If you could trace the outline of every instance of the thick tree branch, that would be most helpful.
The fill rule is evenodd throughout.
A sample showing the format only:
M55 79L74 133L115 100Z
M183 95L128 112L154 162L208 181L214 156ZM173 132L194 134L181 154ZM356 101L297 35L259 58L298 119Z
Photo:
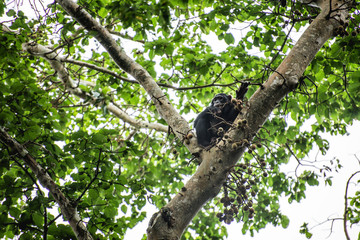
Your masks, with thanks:
M246 119L248 124L244 129L233 129L228 132L228 139L232 140L228 142L223 141L219 143L209 151L203 151L200 157L203 161L197 171L184 187L185 191L179 193L163 208L171 212L174 219L171 228L167 227L166 219L161 217L161 211L155 214L149 224L148 233L148 239L179 239L188 224L205 203L217 195L229 172L243 154L247 146L243 145L235 151L230 143L239 142L243 139L250 141L267 119L272 111L283 98L297 87L299 79L316 54L323 45L332 35L335 28L339 26L339 22L337 18L341 18L344 22L347 15L347 11L343 6L341 11L336 7L340 5L338 1L332 0L333 3L331 17L327 17L330 11L329 0L326 5L322 5L322 11L304 33L288 55L282 63L264 84L264 88L258 89L249 100L247 108L239 114L238 119Z
M238 119L246 119L248 124L243 128L233 128L227 135L231 142L239 142L243 139L250 141L269 116L272 111L283 98L297 87L299 79L308 65L322 46L332 35L335 28L339 26L339 19L345 20L347 11L342 2L335 0L325 0L321 5L322 11L305 32L286 58L265 83L263 89L259 89L250 99L247 106L239 115ZM149 224L148 231L148 239L179 239L188 224L205 203L217 195L229 172L242 155L248 145L242 144L235 150L229 141L222 141L208 151L200 151L200 158L202 162L197 171L184 187L167 205L154 215ZM64 9L89 31L95 32L95 36L121 68L133 76L144 88L152 98L160 114L173 129L180 138L190 130L186 121L176 112L149 73L127 56L112 38L110 33L98 23L78 5L68 0L56 0ZM191 152L195 152L197 144L194 137L187 146ZM332 6L328 6L331 1Z
M88 13L79 5L71 0L56 0L64 9L67 13L75 19L88 31L95 33L95 37L107 51L118 66L126 72L133 76L143 87L151 98L160 115L169 125L173 130L173 131L179 139L183 139L186 134L191 131L191 130L187 122L175 109L157 84L147 71L141 66L128 56L127 56L125 52L118 44L106 28L101 25ZM198 151L198 148L196 138L192 138L187 145L185 142L186 147L193 153Z
M52 196L59 206L63 215L69 223L78 239L85 240L91 240L93 239L77 212L76 207L68 198L66 198L59 188L46 171L36 161L23 146L10 136L4 129L0 127L0 140L14 153L20 158L23 159L30 168L37 178L42 186L50 192Z
M96 105L106 104L106 102L97 103L99 102L90 94L83 90L78 87L76 83L72 80L62 62L66 61L50 49L46 47L39 44L33 43L23 43L23 49L33 55L42 57L48 61L54 69L63 83L65 84L66 89L70 91L73 94L85 100L89 100L89 98L94 105L96 101ZM137 120L131 117L117 106L113 103L109 102L106 106L114 115L133 126L137 128L145 128L154 129L158 131L164 132L168 132L168 127L164 125L156 123L148 123L143 121Z
M341 5L341 1L333 0L331 1L327 0L327 5L323 4L321 13L319 15L305 31L288 55L264 85L265 91L260 89L254 93L249 102L248 118L249 128L256 128L262 125L276 105L291 91L297 87L299 80L306 68L326 41L333 36L334 29L340 25L339 21L340 17L344 22L347 15L347 9L335 11L337 7ZM331 8L329 2L333 3L331 18L327 17Z

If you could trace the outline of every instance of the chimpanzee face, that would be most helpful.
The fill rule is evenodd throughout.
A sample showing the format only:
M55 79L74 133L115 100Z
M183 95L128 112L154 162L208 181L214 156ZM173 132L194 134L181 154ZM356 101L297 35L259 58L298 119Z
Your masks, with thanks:
M211 105L217 108L221 108L222 107L227 103L230 101L229 96L225 94L221 93L222 94L217 94L213 99L211 103Z

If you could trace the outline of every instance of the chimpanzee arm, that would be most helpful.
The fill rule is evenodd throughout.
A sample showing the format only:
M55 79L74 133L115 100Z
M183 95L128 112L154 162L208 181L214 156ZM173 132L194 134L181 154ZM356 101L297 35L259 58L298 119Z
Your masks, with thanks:
M198 115L194 123L194 126L196 130L197 139L199 144L205 147L210 145L211 143L212 138L214 137L210 130L211 126L211 122L212 122L214 118L213 114L213 107L208 107L202 112Z
M245 83L242 83L238 90L236 90L236 99L240 100L244 100L243 99L248 90L248 85L251 85L247 82L243 82Z

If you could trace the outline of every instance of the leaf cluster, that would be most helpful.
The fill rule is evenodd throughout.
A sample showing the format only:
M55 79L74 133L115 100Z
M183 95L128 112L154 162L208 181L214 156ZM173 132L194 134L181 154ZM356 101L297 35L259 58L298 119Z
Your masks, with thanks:
M86 31L57 4L44 5L49 11L36 17L27 16L28 11L8 9L4 3L0 3L0 15L12 19L4 23L11 31L0 31L0 123L13 137L27 148L29 152L57 183L66 196L76 203L81 218L86 220L91 233L99 239L122 238L126 231L145 218L144 206L148 202L160 208L183 186L183 177L194 172L195 166L188 163L191 157L178 138L148 129L139 129L109 113L105 103L115 103L125 112L140 121L166 124L159 116L150 98L136 81L119 69L94 39L94 33ZM180 0L134 1L83 0L78 3L105 26L130 55L151 74L180 113L190 122L210 101L215 93L233 93L241 81L245 80L262 84L294 45L294 34L303 30L319 12L294 1L288 1L284 7L276 1L184 1ZM307 69L298 88L281 102L254 139L263 146L244 155L242 164L258 166L261 158L266 164L266 178L262 168L253 168L253 173L260 181L255 187L257 197L253 199L255 214L251 220L245 212L234 219L243 221L242 231L253 234L270 223L287 227L290 220L280 212L279 197L284 193L290 202L305 199L307 186L318 186L322 174L330 185L332 180L324 175L329 169L299 171L292 175L282 172L281 166L294 159L302 166L307 155L312 149L318 149L323 155L331 147L321 133L346 134L346 126L359 119L360 77L359 65L360 43L358 34L359 16L357 10L352 9L346 31L350 34L336 37L322 48ZM49 239L70 239L73 235L69 226L64 224L52 197L39 186L33 174L21 160L0 142L0 237L27 239L40 239L47 235ZM85 91L97 101L75 97L64 85L46 60L23 52L22 43L33 42L49 46L64 59L63 63L69 75L81 90ZM228 233L219 222L215 212L224 211L218 200L206 206L190 226L201 239L220 239ZM247 97L251 96L257 89L256 85L250 87ZM183 237L190 240L196 238L189 231ZM65 59L76 60L87 64L76 64ZM105 69L113 73L97 69L88 65ZM351 221L356 222L357 217L354 213ZM355 214L357 199L353 202Z

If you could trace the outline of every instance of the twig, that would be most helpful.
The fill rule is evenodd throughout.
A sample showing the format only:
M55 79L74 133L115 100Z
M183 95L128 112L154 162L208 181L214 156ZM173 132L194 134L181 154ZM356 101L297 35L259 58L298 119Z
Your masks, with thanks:
M350 181L356 174L360 173L360 171L356 171L358 172L353 173L349 179L348 180L346 184L345 194L344 198L345 198L344 217L343 220L344 232L347 240L351 240L350 239L347 229L347 221L348 205L347 201L348 189Z

